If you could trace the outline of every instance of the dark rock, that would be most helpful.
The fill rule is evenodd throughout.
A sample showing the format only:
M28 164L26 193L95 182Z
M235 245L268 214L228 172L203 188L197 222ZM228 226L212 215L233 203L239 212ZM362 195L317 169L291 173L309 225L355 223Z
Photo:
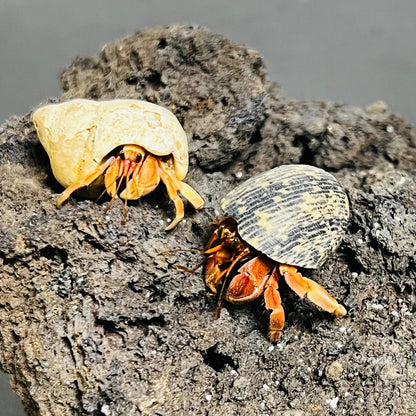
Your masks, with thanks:
M63 98L85 97L95 99L100 98L129 97L146 100L169 108L181 122L190 139L190 156L194 155L202 167L213 171L231 162L258 129L265 117L265 98L269 84L263 62L259 53L236 44L219 35L212 34L204 28L188 26L172 26L172 27L141 31L130 37L106 45L98 57L77 59L60 77L64 91Z
M143 199L129 204L128 222L124 227L121 202L104 215L105 202L72 199L59 211L54 205L61 188L52 177L47 156L38 142L29 115L9 119L0 131L0 219L0 362L31 415L216 415L277 414L296 415L351 414L415 414L415 297L416 173L414 132L408 123L391 112L380 102L366 109L324 102L298 102L282 96L276 85L269 82L260 55L199 27L173 26L144 31L107 45L98 57L77 59L62 75L63 99L74 97L102 98L127 97L150 100L172 109L184 126L190 141L191 168L186 179L205 198L206 207L198 213L188 207L185 220L169 234L163 231L167 216L174 213L163 186ZM338 252L319 270L307 272L348 308L347 317L336 320L300 299L280 283L287 319L281 340L273 346L267 340L267 317L260 302L244 307L224 305L220 320L213 320L217 300L207 295L200 269L193 275L175 269L175 264L193 268L203 260L202 254L174 250L203 249L211 233L210 222L220 215L219 200L236 182L279 163L310 163L334 172L349 193L352 213L351 222Z

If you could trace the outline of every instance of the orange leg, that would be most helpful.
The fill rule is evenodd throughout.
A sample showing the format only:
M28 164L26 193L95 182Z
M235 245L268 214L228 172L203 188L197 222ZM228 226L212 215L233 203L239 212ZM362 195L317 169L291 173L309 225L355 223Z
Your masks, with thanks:
M266 309L271 310L270 319L270 323L269 338L271 342L276 342L280 338L281 332L284 326L285 322L285 315L281 300L280 294L278 290L278 282L279 276L277 272L276 266L275 266L272 273L267 281L266 286L264 293L264 297L265 301Z
M204 251L204 254L212 254L217 252L223 250L223 246L220 244L216 246L211 248Z
M79 189L89 185L93 182L106 171L106 169L114 163L116 159L113 155L106 161L102 164L93 172L87 176L82 180L75 182L65 189L58 198L56 204L59 209L64 202L68 199L73 192Z
M250 253L250 250L247 246L245 249L236 256L234 258L234 254L230 259L230 263L227 267L227 268L222 271L216 278L214 282L216 285L220 284L221 280L223 276L228 277L234 267L239 261Z
M115 162L109 167L105 173L104 177L104 181L105 189L101 196L106 192L112 197L106 208L104 212L107 213L111 207L113 203L118 197L118 193L122 183L121 179L117 184L118 179L123 176L123 161L120 156L117 156ZM127 222L126 221L127 215L127 201L125 201L124 212L124 216L123 223Z
M174 219L169 226L166 227L165 230L170 230L174 228L184 217L184 205L182 199L178 196L177 192L177 188L175 186L173 181L171 181L169 175L167 175L165 171L161 169L160 176L166 187L169 198L173 201L175 208L176 215Z
M209 256L206 261L205 268L205 282L208 288L215 294L217 293L218 277L219 276L224 274L220 267L221 265L230 261L230 255L227 251L223 250L219 250L214 254ZM228 268L224 271L227 272Z
M279 268L280 273L284 276L288 285L296 294L302 298L306 296L310 301L324 310L337 316L343 316L347 313L345 308L341 305L320 285L312 280L302 276L295 267L286 265L280 265Z
M204 203L202 198L192 187L177 179L174 173L165 162L158 160L160 178L166 186L169 198L174 202L176 214L175 218L169 226L164 229L167 230L171 230L184 218L184 206L183 202L176 192L179 192L193 205L195 209L201 209Z
M215 294L217 293L217 290L215 282L217 281L217 277L221 272L221 265L231 261L232 254L228 250L224 249L223 245L220 244L207 250L203 253L209 255L205 263L205 281L208 288Z

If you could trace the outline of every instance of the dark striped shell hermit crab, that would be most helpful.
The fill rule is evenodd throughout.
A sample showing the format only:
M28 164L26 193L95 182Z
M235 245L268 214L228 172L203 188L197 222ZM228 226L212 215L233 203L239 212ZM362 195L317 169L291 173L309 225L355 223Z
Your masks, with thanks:
M272 343L278 339L284 326L285 317L278 288L279 277L283 276L289 287L302 298L305 297L322 309L337 316L345 316L346 310L322 286L301 274L297 268L315 269L321 266L330 254L338 247L349 218L349 205L347 195L336 179L324 170L309 165L283 165L253 177L241 184L233 190L222 200L221 205L226 217L216 222L216 227L205 252L208 256L205 266L205 280L207 285L214 293L218 293L218 287L224 282L224 300L233 303L247 302L257 298L263 293L266 309L271 311L269 336ZM231 279L227 287L226 277Z

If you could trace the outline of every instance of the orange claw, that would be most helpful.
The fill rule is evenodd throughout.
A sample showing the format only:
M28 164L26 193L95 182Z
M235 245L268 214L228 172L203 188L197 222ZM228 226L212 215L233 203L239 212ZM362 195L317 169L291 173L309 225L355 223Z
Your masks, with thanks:
M126 188L120 193L120 199L133 200L138 199L152 192L158 185L160 181L159 169L157 160L154 156L147 154L140 165L132 173L131 179L127 180Z
M273 263L264 256L258 256L244 264L238 271L239 272L231 281L226 294L225 299L232 303L248 302L254 300L263 293L265 302L266 309L271 310L269 329L269 337L271 342L276 342L279 338L285 322L285 316L278 288L278 275L276 267L273 267Z
M258 256L245 263L238 271L237 275L233 277L228 287L225 297L226 300L233 303L246 302L253 300L260 296L263 292L269 277L268 275L273 265L263 256Z
M324 310L337 316L343 316L347 313L345 308L340 304L320 285L312 280L302 276L295 267L286 265L280 265L279 268L280 273L284 276L288 285L298 296L302 298L306 296L310 301Z
M114 161L108 168L105 172L104 179L104 185L108 194L114 199L117 198L117 180L121 175L121 158L117 157Z

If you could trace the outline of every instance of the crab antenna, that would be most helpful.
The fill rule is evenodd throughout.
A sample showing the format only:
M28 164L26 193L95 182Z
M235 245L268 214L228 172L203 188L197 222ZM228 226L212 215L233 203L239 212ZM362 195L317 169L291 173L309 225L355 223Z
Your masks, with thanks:
M127 199L124 200L123 218L122 224L125 225L127 222L127 214L128 212Z
M104 189L96 199L96 203L97 202L105 195L107 191L105 187Z
M107 213L110 209L113 203L117 197L118 196L114 196L110 201L104 211L104 214L108 214Z
M173 250L169 250L158 253L158 255L162 255L174 253L183 252L190 252L202 254L205 254L205 252L204 250L192 249L171 249Z
M206 253L202 250L194 249L173 249L175 250L170 250L158 253L158 255L163 255L173 253L187 252L191 252L200 254L204 254ZM191 269L185 266L181 265L174 265L174 267L178 270L179 270L183 271L187 273L194 274L200 267L204 265L205 261L205 259L201 262L195 267Z
M204 260L195 267L192 269L189 268L185 266L179 265L174 265L174 267L178 270L180 270L190 274L195 274L195 273L205 262L205 260Z
M115 194L117 195L119 192L121 185L123 181L122 179L120 180L118 181L120 182L118 182ZM120 177L119 175L115 180L115 183Z
M106 214L109 210L113 204L116 199L117 199L117 195L121 184L122 180L120 180L116 189L116 191L114 195L108 204L104 211L104 214Z
M224 295L225 287L228 286L227 283L228 278L231 271L235 263L232 263L228 268L221 273L221 278L225 273L225 278L223 283L221 287L220 294L219 292L217 306L215 314L215 319L219 319L220 317L222 305L222 301L224 297Z

